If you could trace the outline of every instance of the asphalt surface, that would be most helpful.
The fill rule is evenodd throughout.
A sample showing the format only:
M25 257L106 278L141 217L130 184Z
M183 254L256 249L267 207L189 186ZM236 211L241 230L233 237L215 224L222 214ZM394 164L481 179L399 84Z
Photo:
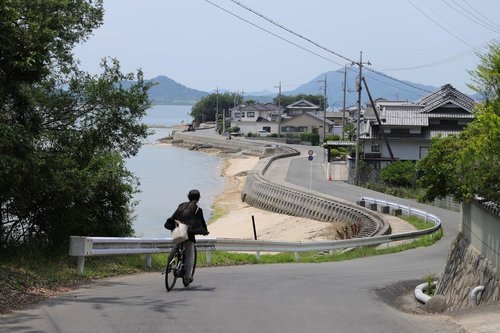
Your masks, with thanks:
M0 332L176 332L403 332L466 332L460 320L464 318L433 314L419 315L403 312L387 304L380 293L401 281L418 280L428 273L441 274L450 244L455 236L460 217L458 213L391 197L340 182L326 180L321 169L321 158L314 158L312 165L304 155L290 160L273 163L266 176L275 181L336 196L345 200L356 201L361 194L408 203L438 215L442 220L445 234L442 240L432 247L416 249L394 254L332 263L310 264L279 264L200 268L196 270L195 281L189 288L183 288L179 282L171 293L165 291L162 274L150 273L109 279L92 283L85 287L47 300L23 311L0 317ZM311 177L304 177L304 171L312 168ZM474 326L469 326L467 331L474 332Z

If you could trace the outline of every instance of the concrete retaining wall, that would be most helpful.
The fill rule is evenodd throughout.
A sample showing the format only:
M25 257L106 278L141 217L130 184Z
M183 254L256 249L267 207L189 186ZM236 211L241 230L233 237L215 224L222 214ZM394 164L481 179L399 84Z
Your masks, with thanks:
M184 132L174 131L173 136L174 142L180 142L186 145L210 145L216 148L230 150L238 150L250 155L258 156L260 157L271 156L275 154L278 147L276 144L272 144L265 142L254 142L240 138L234 136L231 140L227 140L224 136L210 135L204 135L203 131L213 131L213 129L207 129L205 130L200 130L197 132Z
M328 197L317 192L311 193L288 187L284 185L273 183L266 179L264 175L271 163L276 159L299 154L292 149L288 152L284 152L280 155L275 156L264 159L254 168L253 172L249 173L242 194L242 200L252 206L262 209L278 213L308 218L326 222L344 222L354 224L358 224L361 228L360 233L355 237L367 237L379 234L387 234L390 230L390 225L384 217L372 211L344 201L332 197Z
M470 293L476 286L484 286L484 291L478 295L479 305L486 305L500 302L500 211L497 205L476 200L471 203L464 203L462 207L462 219L461 230L451 247L444 272L437 286L437 294L446 296L446 310L453 310L471 307Z
M484 305L498 303L500 300L500 270L478 252L474 248L463 233L459 233L451 247L444 272L437 285L436 294L445 296L446 300L446 310L456 310L471 307L470 292L476 287L481 285L485 287L484 291L478 295L479 305Z

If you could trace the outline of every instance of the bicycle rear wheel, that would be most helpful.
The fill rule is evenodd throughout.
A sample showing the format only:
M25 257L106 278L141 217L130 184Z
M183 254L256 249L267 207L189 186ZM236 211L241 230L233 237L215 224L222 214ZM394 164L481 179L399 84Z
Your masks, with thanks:
M191 273L191 277L194 277L195 270L196 266L197 258L197 249L195 245L194 248L194 256L192 272ZM187 287L192 282L187 281L185 277L183 275L182 281L184 286Z
M171 291L174 287L176 282L178 271L179 268L181 264L181 260L180 259L181 255L179 249L175 246L170 253L167 262L166 272L165 275L165 286L167 290L167 291Z

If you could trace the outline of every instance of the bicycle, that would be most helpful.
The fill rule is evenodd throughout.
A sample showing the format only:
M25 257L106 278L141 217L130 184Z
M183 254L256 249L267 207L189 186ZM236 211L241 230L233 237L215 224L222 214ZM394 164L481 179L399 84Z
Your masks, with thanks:
M184 255L185 247L185 242L182 242L174 246L168 257L166 270L165 273L165 284L167 291L170 291L174 288L177 278L182 278L182 280L184 287L188 287L191 282L186 280L185 273L185 259ZM192 272L191 276L194 276L196 266L197 256L197 250L194 244L194 256Z

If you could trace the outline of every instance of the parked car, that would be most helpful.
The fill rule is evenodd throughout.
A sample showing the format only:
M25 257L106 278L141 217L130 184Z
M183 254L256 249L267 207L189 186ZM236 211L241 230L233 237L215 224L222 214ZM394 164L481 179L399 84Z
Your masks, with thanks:
M194 124L189 124L187 130L188 131L193 131L194 133L195 129L194 126L192 125Z
M258 130L256 133L256 135L262 137L266 137L270 135L270 133L268 131L264 130Z

